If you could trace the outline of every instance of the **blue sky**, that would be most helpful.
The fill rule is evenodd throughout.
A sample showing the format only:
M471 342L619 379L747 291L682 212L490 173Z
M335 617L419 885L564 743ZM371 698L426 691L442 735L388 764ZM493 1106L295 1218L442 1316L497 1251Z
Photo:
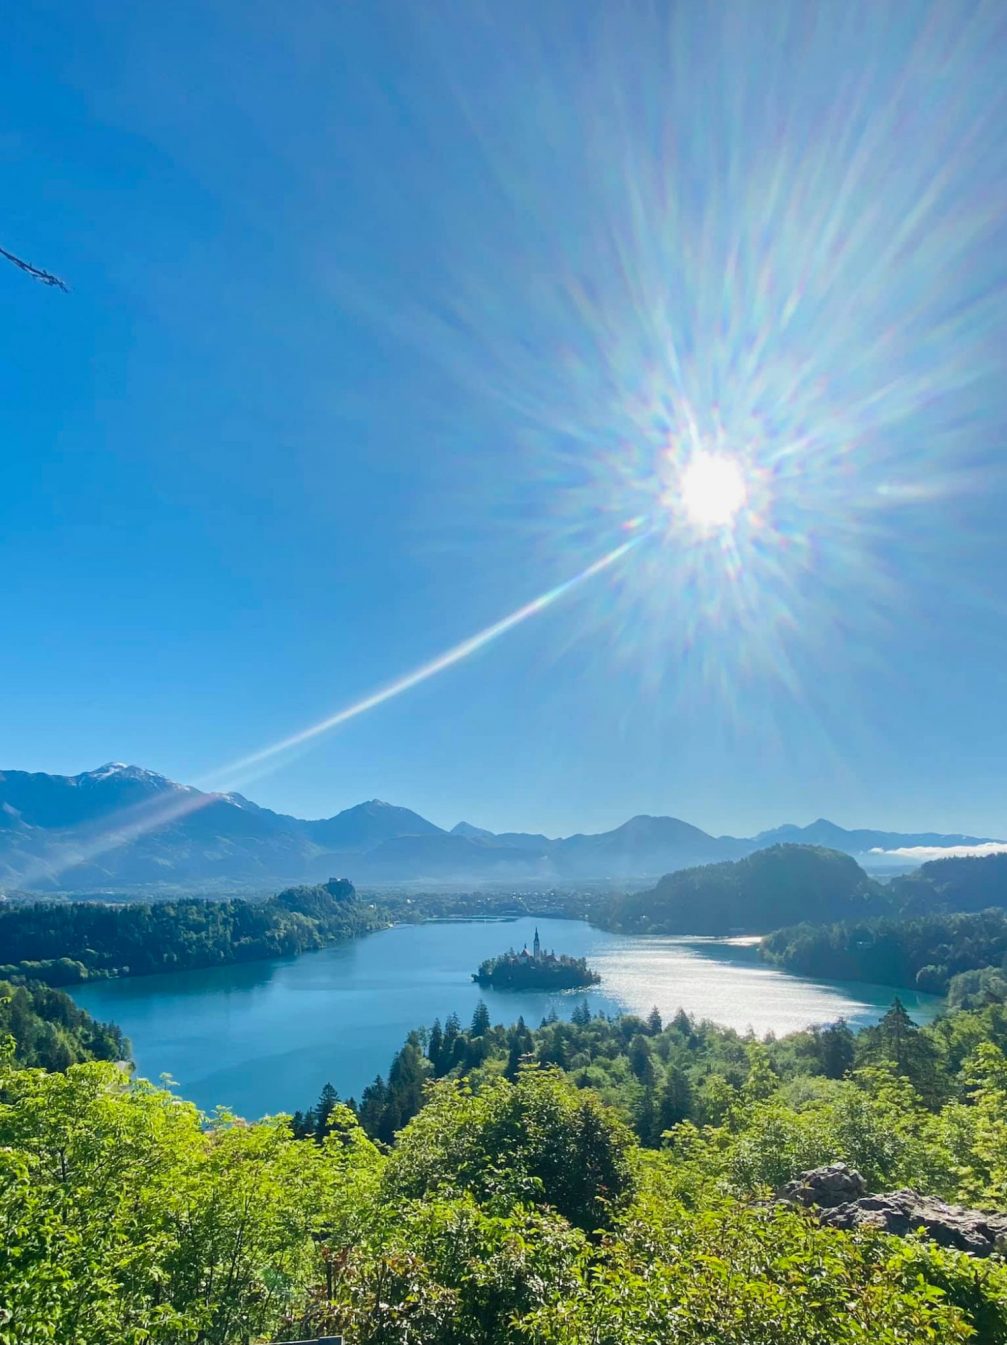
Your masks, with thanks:
M0 245L67 278L67 296L0 269L0 554L4 577L2 767L73 772L119 758L194 782L355 702L640 536L619 562L440 675L233 783L272 808L318 816L373 796L412 806L437 821L564 833L613 826L635 812L674 813L714 831L749 832L787 820L1007 833L1005 666L1007 28L1001 6L532 4L81 4L26 3L7 16L0 65ZM747 503L729 530L698 529L676 504L681 470L697 452L738 462Z

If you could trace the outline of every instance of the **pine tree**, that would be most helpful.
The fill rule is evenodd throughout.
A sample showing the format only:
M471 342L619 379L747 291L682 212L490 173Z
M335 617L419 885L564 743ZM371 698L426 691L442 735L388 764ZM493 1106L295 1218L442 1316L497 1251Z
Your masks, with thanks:
M661 1133L690 1118L693 1104L692 1090L689 1078L685 1071L672 1064L667 1071L664 1085L660 1093L656 1129Z
M628 1053L630 1066L634 1075L642 1082L653 1081L654 1071L649 1042L642 1034L637 1034L632 1039L629 1045Z
M900 1075L908 1079L923 1099L929 1103L935 1102L941 1090L936 1049L910 1017L900 999L896 997L888 1011L875 1027L866 1029L860 1034L861 1053L868 1062L879 1059L888 1061Z
M456 1060L457 1050L460 1034L460 1024L457 1014L452 1012L445 1021L441 1054L441 1073L445 1074L452 1068Z
M420 1111L423 1101L423 1087L429 1072L429 1065L415 1041L408 1041L395 1057L389 1071L388 1080L390 1122L386 1116L385 1132L391 1129L391 1134L380 1132L379 1137L389 1141L397 1130Z
M439 1019L435 1019L428 1038L427 1047L427 1057L430 1061L436 1077L442 1073L442 1059L444 1043L444 1034Z
M647 1026L650 1034L655 1036L661 1033L663 1026L662 1017L656 1005L652 1009L647 1019Z
M388 1103L389 1091L384 1080L379 1074L372 1084L365 1087L362 1093L358 1114L361 1125L368 1135L375 1137L379 1135Z
M837 1022L822 1027L816 1034L816 1043L820 1065L826 1077L837 1079L843 1078L853 1067L855 1051L855 1036L844 1019L840 1018Z
M516 1036L510 1042L507 1063L505 1069L505 1076L511 1083L515 1080L518 1074L523 1053L520 1041Z
M473 1037L483 1037L490 1028L490 1018L488 1010L484 1002L480 1000L473 1014L470 1032Z
M316 1123L315 1130L316 1137L320 1140L330 1132L330 1115L334 1107L339 1101L339 1095L331 1083L325 1083L315 1108Z
M656 1091L652 1084L643 1089L633 1112L634 1124L642 1143L646 1146L654 1145L659 1135L657 1128L658 1109Z
M694 1026L691 1019L684 1009L680 1008L673 1017L671 1025L673 1029L687 1041L691 1044L695 1038Z

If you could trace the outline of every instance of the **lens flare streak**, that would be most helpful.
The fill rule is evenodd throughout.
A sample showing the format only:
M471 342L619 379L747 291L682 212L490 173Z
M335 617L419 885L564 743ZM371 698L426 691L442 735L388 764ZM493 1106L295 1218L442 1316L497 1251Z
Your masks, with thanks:
M576 587L614 565L643 540L647 533L637 533L573 576L491 625L409 672L397 680L314 724L232 763L207 778L233 780L279 755L304 744L383 704L454 666L526 620L544 611Z
M380 689L301 730L214 771L200 780L200 787L213 792L186 788L167 801L160 799L121 811L114 823L97 834L67 839L61 859L41 862L21 875L18 882L28 888L40 880L53 881L59 874L190 815L218 799L221 792L265 774L283 754L308 743L450 669L532 617L548 609L579 586L611 568L648 537L650 532L641 530L574 575L504 617Z

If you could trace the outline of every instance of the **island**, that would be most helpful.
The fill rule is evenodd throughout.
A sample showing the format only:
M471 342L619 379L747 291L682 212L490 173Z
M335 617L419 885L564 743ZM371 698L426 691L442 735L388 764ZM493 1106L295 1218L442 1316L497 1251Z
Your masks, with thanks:
M520 990L560 990L581 988L599 983L601 979L599 974L589 966L585 959L547 952L542 949L538 930L536 928L532 951L525 946L519 953L512 949L503 955L485 960L473 975L473 980L479 984L497 989Z

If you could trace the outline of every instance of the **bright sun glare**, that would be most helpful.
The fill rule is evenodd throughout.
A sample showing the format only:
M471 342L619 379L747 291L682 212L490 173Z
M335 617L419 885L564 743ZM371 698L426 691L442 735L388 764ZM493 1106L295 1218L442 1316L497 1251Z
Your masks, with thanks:
M701 529L723 528L730 525L746 502L747 494L746 482L741 467L733 458L703 451L694 454L683 470L679 484L679 502L690 522Z

